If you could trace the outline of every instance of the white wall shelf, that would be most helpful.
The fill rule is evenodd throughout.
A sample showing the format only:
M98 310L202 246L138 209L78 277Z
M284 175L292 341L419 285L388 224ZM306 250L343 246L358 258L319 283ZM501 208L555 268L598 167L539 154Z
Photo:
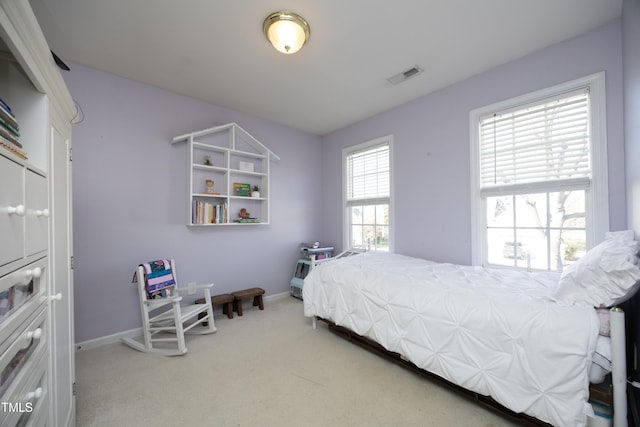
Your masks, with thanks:
M270 162L280 158L237 124L231 123L178 136L172 139L171 144L186 142L188 151L187 158L186 225L203 227L236 225L243 226L269 223L270 181ZM260 196L251 197L251 191L238 194L237 184L242 184L250 189L258 185ZM241 220L239 214L241 209L246 209L251 219ZM206 181L211 179L214 183L212 190L207 189Z

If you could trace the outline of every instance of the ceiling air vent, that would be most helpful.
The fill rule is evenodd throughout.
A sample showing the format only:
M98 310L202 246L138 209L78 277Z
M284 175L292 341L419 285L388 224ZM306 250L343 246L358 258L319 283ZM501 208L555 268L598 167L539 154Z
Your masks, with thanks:
M387 79L391 83L395 85L405 81L410 78L415 76L425 71L417 65L405 71L395 75Z

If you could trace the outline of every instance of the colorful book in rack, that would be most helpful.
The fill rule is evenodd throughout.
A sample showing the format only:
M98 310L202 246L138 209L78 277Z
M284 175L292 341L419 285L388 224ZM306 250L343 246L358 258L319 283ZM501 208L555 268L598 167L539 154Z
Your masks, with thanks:
M0 116L0 126L7 130L9 132L17 138L19 138L20 134L20 133L17 127L12 126L10 123L5 120Z
M26 151L20 147L17 146L13 143L0 136L0 147L12 153L18 157L24 160L28 159L28 156Z
M0 117L5 121L12 127L17 130L19 129L18 123L15 116L12 111L10 107L0 98Z
M260 223L260 220L256 218L240 218L235 220L234 221L234 222L239 223Z
M10 107L4 100L0 98L0 107L4 108L6 110L13 115L13 113Z
M0 136L13 143L20 148L23 148L22 144L21 144L16 136L10 132L9 132L7 128L1 125L0 126Z
M202 225L203 224L221 224L227 222L227 207L226 203L217 204L215 205L211 203L198 200L194 200L192 204L192 224Z
M11 152L15 155L22 159L26 159L28 158L27 154L19 140L19 126L14 114L9 105L0 98L0 147Z

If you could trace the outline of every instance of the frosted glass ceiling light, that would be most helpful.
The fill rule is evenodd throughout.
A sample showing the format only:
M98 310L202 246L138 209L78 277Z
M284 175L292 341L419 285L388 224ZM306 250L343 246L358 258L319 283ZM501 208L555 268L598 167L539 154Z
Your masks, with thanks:
M306 20L296 13L285 11L281 11L270 14L263 23L263 29L266 37L279 52L286 54L292 54L300 50L310 37L310 28Z

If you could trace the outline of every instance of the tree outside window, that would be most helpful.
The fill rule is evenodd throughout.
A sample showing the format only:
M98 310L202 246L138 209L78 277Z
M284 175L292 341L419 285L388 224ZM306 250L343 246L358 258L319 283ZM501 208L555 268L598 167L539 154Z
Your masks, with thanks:
M471 112L472 202L473 256L474 264L557 271L574 262L601 240L608 229L608 209L605 122L604 113L604 75L598 74L476 110Z
M368 250L390 251L390 212L391 190L391 137L386 137L343 150L344 159L345 207L345 246L364 248Z

